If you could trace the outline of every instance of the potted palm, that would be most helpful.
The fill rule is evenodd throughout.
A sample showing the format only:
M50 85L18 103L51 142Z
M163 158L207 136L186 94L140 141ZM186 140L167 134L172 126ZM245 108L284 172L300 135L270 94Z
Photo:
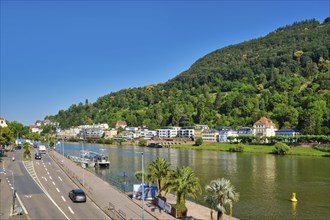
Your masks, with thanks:
M176 193L176 204L172 207L171 214L176 218L183 218L187 216L188 209L187 208L185 204L186 195L190 195L194 198L196 198L197 194L201 193L201 188L200 183L198 178L190 167L185 167L184 165L184 167L173 170L169 175L164 188L166 192L167 193L171 191L175 191Z
M217 220L219 220L226 211L225 206L225 205L229 205L231 209L233 205L233 202L237 202L239 199L239 193L236 192L234 187L229 180L222 178L221 179L213 180L205 187L205 189L208 195L205 198L206 203L210 205L210 206L213 210L217 211Z

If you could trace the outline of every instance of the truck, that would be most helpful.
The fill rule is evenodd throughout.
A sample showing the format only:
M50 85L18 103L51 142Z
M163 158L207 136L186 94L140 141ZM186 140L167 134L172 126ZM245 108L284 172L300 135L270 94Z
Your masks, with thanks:
M46 153L46 146L44 145L39 145L39 149L38 147L39 153Z

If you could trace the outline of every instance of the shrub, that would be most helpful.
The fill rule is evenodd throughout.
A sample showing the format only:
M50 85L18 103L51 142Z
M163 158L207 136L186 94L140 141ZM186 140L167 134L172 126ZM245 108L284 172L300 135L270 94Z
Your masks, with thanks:
M147 140L145 139L140 139L138 143L139 146L147 146Z
M195 142L195 146L199 146L202 145L203 142L202 138L197 138Z
M240 143L240 144L235 145L234 147L230 147L229 150L231 152L243 152L244 150L244 145Z
M284 155L288 153L290 149L290 147L284 143L281 143L279 142L275 144L275 147L272 152L274 154L280 155Z

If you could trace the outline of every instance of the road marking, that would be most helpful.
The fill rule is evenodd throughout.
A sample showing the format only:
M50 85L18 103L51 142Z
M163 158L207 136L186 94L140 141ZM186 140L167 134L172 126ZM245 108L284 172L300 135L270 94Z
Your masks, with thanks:
M49 177L52 181L52 177L50 176Z
M71 213L74 214L73 209L72 211L71 207L68 207Z
M48 171L46 167L45 166L45 170ZM47 171L47 173L48 173L48 172Z
M52 181L53 185L56 185L54 181Z
M55 189L59 192L61 191L57 188Z
M49 165L52 165L50 164L52 163L48 162Z
M64 197L62 195L61 197L64 202L66 201Z
M50 175L48 171L47 173L49 175Z
M61 182L62 180L60 176L59 175L58 177L60 180Z
M12 190L15 188L11 187Z
M28 213L20 198L16 192L16 198L17 198L25 213L27 216ZM33 197L31 196L33 195L29 195L30 197L29 198Z

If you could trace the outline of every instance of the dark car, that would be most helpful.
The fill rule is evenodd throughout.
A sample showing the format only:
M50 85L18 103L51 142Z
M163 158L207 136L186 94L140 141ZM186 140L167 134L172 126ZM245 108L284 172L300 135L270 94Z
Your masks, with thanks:
M41 160L42 157L40 153L35 153L35 159L40 160Z
M74 189L70 191L69 194L70 199L74 202L86 202L86 197L85 192L81 189Z

